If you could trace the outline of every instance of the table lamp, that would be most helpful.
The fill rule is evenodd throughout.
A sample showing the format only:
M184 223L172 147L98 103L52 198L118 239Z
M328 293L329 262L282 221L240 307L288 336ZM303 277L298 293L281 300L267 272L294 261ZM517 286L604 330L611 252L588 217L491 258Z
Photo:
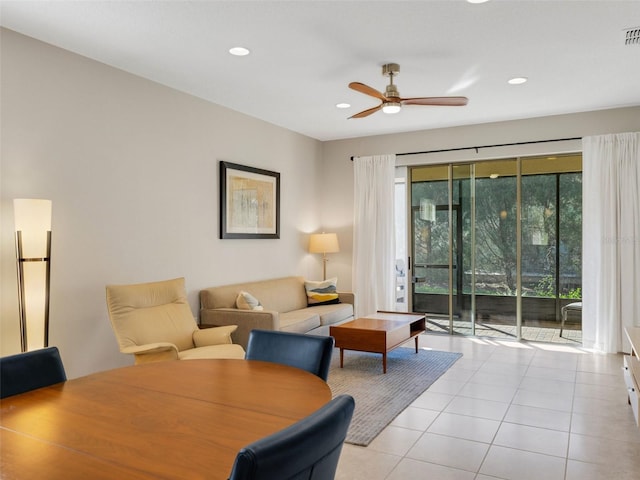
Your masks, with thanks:
M328 260L326 256L327 253L335 253L339 252L339 245L336 233L323 233L310 235L309 248L310 253L323 253L323 280L326 280L326 264Z

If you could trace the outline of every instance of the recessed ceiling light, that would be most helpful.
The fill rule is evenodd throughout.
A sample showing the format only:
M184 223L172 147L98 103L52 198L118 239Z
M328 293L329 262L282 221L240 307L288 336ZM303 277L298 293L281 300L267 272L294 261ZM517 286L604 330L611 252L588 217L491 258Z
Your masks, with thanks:
M467 0L468 3L475 4L479 4L488 2L490 0Z
M515 77L508 80L508 83L512 85L517 85L522 84L528 81L527 77Z
M336 108L342 109L346 109L351 107L352 106L348 103L338 103L337 105L336 103Z
M249 54L250 52L247 48L241 47L234 47L229 49L229 53L235 56L245 56Z

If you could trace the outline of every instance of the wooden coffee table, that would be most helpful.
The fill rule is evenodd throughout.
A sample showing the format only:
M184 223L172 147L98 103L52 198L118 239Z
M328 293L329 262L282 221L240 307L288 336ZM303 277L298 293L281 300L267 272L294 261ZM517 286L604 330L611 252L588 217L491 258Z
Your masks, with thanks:
M330 334L335 340L335 346L340 348L340 367L343 368L344 350L351 350L378 353L382 353L383 373L386 373L387 353L414 338L415 342L415 351L418 352L418 335L425 332L425 315L416 314L380 312L374 315L360 318L335 326L330 326Z

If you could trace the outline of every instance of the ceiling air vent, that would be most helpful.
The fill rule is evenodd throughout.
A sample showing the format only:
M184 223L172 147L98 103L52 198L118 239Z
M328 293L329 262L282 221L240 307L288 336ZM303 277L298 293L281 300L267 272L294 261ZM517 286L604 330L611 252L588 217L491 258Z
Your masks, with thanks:
M625 36L624 45L640 45L640 27L636 27L624 30L624 38Z

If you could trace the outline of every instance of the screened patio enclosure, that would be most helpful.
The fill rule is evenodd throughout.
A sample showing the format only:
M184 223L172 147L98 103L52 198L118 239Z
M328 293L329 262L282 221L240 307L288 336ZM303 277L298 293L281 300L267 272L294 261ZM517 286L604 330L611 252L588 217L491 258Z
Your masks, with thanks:
M541 328L545 339L551 339L549 331L560 329L562 306L581 300L581 218L582 195L581 154L568 155L501 159L470 163L409 167L407 182L407 229L409 237L407 259L411 276L404 279L403 290L409 310L427 313L428 321L434 331L463 334L500 336L539 341ZM563 332L563 338L580 341L581 317L573 309L567 317Z

